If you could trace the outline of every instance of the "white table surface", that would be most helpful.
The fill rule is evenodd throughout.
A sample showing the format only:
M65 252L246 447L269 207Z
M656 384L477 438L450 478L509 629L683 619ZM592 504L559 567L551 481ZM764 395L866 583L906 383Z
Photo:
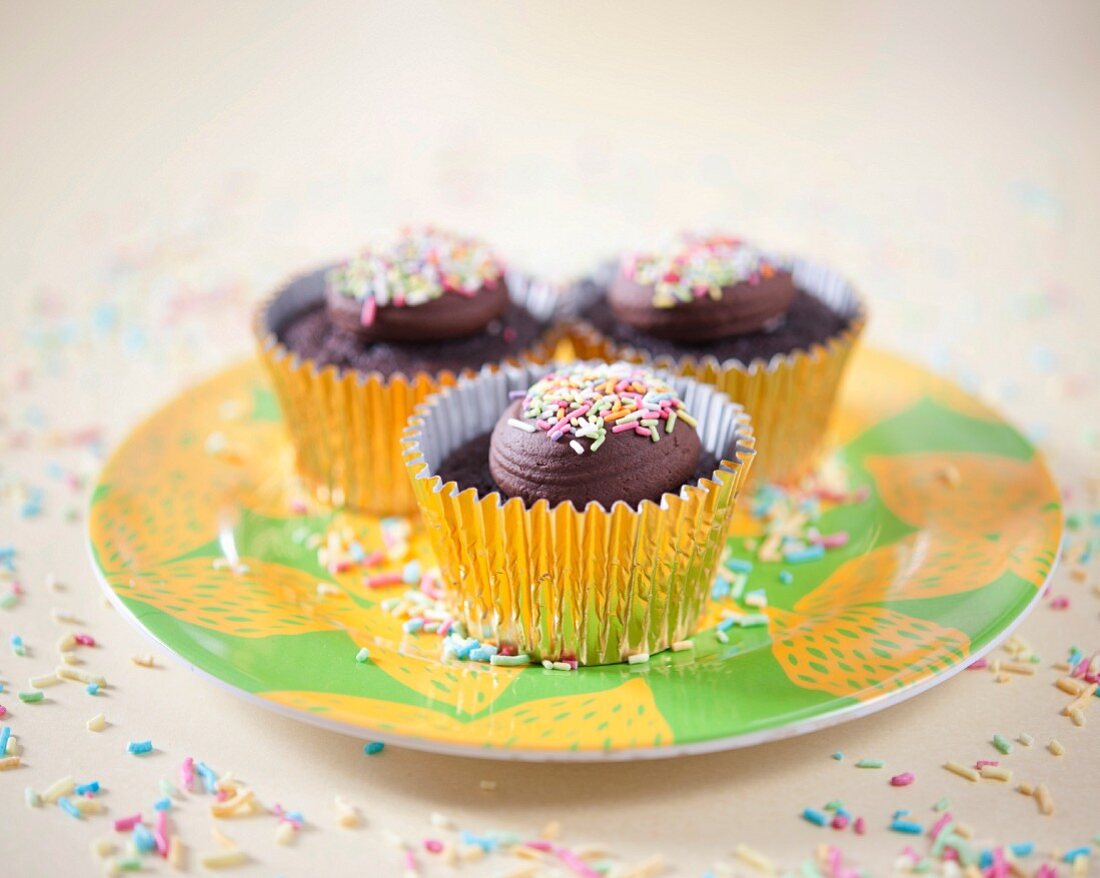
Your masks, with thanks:
M357 741L259 711L160 656L153 671L128 662L147 642L102 603L84 552L83 522L67 520L86 503L54 471L94 475L97 459L72 442L74 431L97 427L109 447L143 415L197 377L250 353L248 308L282 273L355 246L375 231L406 220L433 220L485 234L521 265L567 274L618 248L685 227L723 227L836 264L856 280L873 304L870 340L946 372L1004 410L1043 446L1067 494L1067 510L1089 516L1098 509L1100 236L1100 4L992 2L737 4L411 4L205 3L0 4L0 273L7 319L0 322L0 545L14 544L27 599L0 615L0 699L24 748L25 767L0 774L0 871L12 875L77 875L99 870L88 842L111 832L108 817L76 822L56 808L28 810L22 792L66 774L103 781L111 819L148 807L186 754L248 780L264 803L302 810L310 825L292 847L276 847L272 818L232 820L224 828L253 859L238 875L401 874L401 854L384 842L387 832L419 844L437 810L467 828L532 834L560 819L566 845L602 844L625 866L662 854L674 875L697 876L727 861L742 841L793 870L822 843L839 844L849 864L885 875L908 839L884 829L892 809L909 807L923 820L942 796L985 844L1034 841L1041 853L1083 845L1097 832L1100 715L1082 729L1065 720L1049 666L1071 646L1100 648L1096 565L1082 584L1059 572L1052 588L1072 599L1068 612L1039 606L1020 632L1045 657L1042 673L998 686L987 673L964 673L925 695L875 716L806 737L728 754L631 764L529 765L436 756L393 748L367 759ZM103 644L94 661L115 687L95 705L75 686L58 687L45 707L21 706L10 692L53 666L54 606L72 610ZM1058 812L1040 818L1033 801L995 783L969 784L941 770L943 760L989 758L996 732L1034 734L1038 745L1007 758L1019 774L1049 783ZM865 837L819 830L796 816L834 797L869 817ZM191 853L216 850L203 799L172 812ZM917 774L912 787L890 788L884 774L851 767L862 755ZM338 792L359 804L368 822L359 830L338 829L331 801ZM44 514L22 519L18 500L26 486L44 489ZM500 856L462 869L464 874L507 874L519 861ZM123 752L130 739L151 737L159 751L143 761ZM6 644L14 632L34 646L30 658L13 658ZM103 708L112 726L93 736L83 722ZM1040 746L1054 735L1069 751L1058 760ZM419 853L423 875L450 874ZM50 572L65 584L56 594L43 585Z

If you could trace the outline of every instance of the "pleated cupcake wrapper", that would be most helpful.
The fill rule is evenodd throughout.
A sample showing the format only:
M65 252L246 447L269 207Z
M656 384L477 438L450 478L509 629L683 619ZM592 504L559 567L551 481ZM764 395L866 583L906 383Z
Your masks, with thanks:
M415 497L402 458L401 436L415 407L436 391L455 384L461 376L477 374L477 370L385 375L375 372L364 374L352 369L323 368L291 351L277 339L276 330L301 311L323 300L323 270L297 277L260 305L253 325L261 356L273 383L294 448L298 474L321 502L377 514L410 514L416 511ZM507 278L512 299L543 320L551 320L558 293L552 287L516 272ZM544 362L550 358L557 340L553 330L507 363ZM500 368L502 362L485 368Z
M689 377L717 387L750 412L757 441L758 455L753 467L753 482L794 482L810 472L819 460L846 365L867 321L864 306L849 282L828 268L804 260L787 261L799 288L817 297L850 321L848 328L821 344L745 364L735 360L720 361L712 356L654 356L636 348L613 341L584 320L574 320L559 341L559 350L571 349L576 357L587 359L628 360ZM604 294L615 269L609 266L577 285L565 314L579 314Z
M444 483L437 470L448 454L464 443L491 430L509 402L509 392L524 390L550 369L530 366L485 374L446 390L418 408L406 433L406 461L423 519L440 565L452 611L470 635L512 645L535 661L573 659L588 665L615 663L639 653L656 653L693 634L705 610L731 514L753 458L753 432L744 409L713 388L680 376L670 379L697 421L702 445L722 460L713 476L633 508L619 501L609 510L594 502L579 510L569 501L551 508L545 500L528 507L519 497L506 500L497 492L479 497L475 489L460 490L455 482Z

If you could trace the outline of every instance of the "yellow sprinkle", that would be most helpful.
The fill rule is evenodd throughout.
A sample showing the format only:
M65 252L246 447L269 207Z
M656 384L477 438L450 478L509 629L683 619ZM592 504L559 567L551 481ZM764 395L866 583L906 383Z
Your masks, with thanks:
M51 615L54 621L60 624L78 624L79 620L70 612L59 608L55 608L51 611Z
M682 651L693 650L695 644L690 640L682 640L671 643L671 647L672 651L677 652Z
M216 826L211 826L211 834L215 841L224 848L231 850L237 849L237 843L229 837Z
M998 780L1004 782L1009 782L1012 776L1012 772L1005 768L999 766L983 765L980 774L982 778Z
M1029 734L1025 733L1021 733L1018 737L1018 741L1025 747L1030 747L1034 742L1034 737Z
M480 788L485 791L495 791L497 787L496 781L492 780L488 780L482 779L479 784Z
M17 737L14 735L10 735L7 742L4 753L0 753L0 756L10 756L19 755L19 747Z
M1074 708L1068 713L1075 726L1081 727L1086 724L1086 718L1081 708Z
M87 672L80 669L64 666L59 666L56 670L56 675L59 677L87 684L94 683L102 687L106 687L107 683L105 678L101 675L93 674Z
M60 680L56 673L51 673L35 677L29 678L28 683L30 688L37 689L45 688L57 684Z
M1052 739L1048 745L1048 749L1051 754L1055 756L1062 756L1065 752L1064 746L1057 739Z
M68 665L77 665L81 660L72 652L65 652L61 654L63 662Z
M296 835L296 831L292 822L288 821L282 821L278 826L275 833L275 840L277 844L285 846L292 843Z
M1030 796L1034 794L1034 788L1032 784L1024 782L1018 785L1016 789L1020 793L1027 796Z
M42 792L41 797L43 801L50 804L55 803L60 797L70 795L75 789L75 780L70 775L59 779L49 786Z
M19 767L21 763L21 757L17 755L8 756L0 757L0 771L8 770Z
M546 825L540 833L540 837L547 840L555 840L560 837L561 831L561 825L559 821L555 820L546 824Z
M97 799L83 796L78 796L73 799L73 803L77 809L82 814L94 815L102 813L106 810L103 802Z
M1014 662L1010 662L1002 664L1002 670L1007 672L1024 675L1034 675L1036 672L1036 666L1030 663Z
M109 838L101 838L93 840L91 847L93 854L100 858L104 858L110 855L115 851L116 847L113 841Z
M170 837L167 857L168 863L174 869L179 871L185 869L186 865L186 849L179 835L174 835Z
M1063 709L1063 715L1071 716L1074 710L1082 710L1090 704L1098 688L1098 683L1092 683L1080 691L1076 698Z
M774 863L771 859L740 842L734 849L735 856L740 860L758 870L770 875L776 872Z
M244 806L249 804L253 801L254 795L253 791L249 789L242 789L235 795L221 802L215 802L210 804L210 812L213 817L227 817L232 816Z
M204 868L213 870L237 866L246 863L248 858L244 852L239 850L229 850L221 853L204 855L200 860L200 865Z
M131 656L131 662L138 666L149 668L153 668L155 664L154 656L150 654L143 656L135 655Z
M1035 795L1040 813L1046 815L1051 815L1054 811L1054 804L1048 788L1043 782L1036 786L1034 795Z
M970 839L974 836L973 828L964 823L956 823L953 828L954 832L964 838Z
M342 797L338 796L335 799L335 804L338 814L338 824L343 827L348 828L352 828L358 825L361 821L360 815L357 807Z
M655 878L666 871L667 865L663 856L659 855L654 855L648 859L629 869L622 873L622 878Z
M970 781L975 782L979 779L979 774L976 770L952 761L948 761L944 766L945 769L953 773Z
M70 632L61 637L56 646L57 650L62 653L66 653L72 650L76 647L76 642L74 637Z
M103 731L107 724L103 713L100 713L89 720L86 724L87 730L93 732L99 732Z
M1085 687L1084 683L1076 678L1068 677L1061 677L1056 682L1056 687L1065 693L1076 696L1080 694Z

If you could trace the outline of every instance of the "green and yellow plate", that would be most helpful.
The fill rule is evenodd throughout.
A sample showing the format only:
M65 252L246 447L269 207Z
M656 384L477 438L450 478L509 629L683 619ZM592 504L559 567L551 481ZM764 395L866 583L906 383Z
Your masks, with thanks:
M382 544L379 519L301 505L291 475L290 449L278 408L258 364L242 363L183 393L135 430L107 463L93 497L89 522L91 557L107 593L127 618L186 664L261 706L328 728L421 749L497 758L594 760L667 756L737 747L807 732L882 709L946 679L1001 641L1035 602L1057 558L1062 528L1059 495L1041 455L1017 430L950 383L886 353L865 349L856 354L834 429L835 454L870 498L824 512L821 532L848 531L849 543L816 561L791 566L756 563L749 587L767 589L769 626L729 630L729 643L720 643L711 627L697 636L695 650L657 655L644 665L616 665L569 672L442 661L436 635L407 633L381 603L404 589L365 589L362 570L332 575L318 561L315 536L346 526L364 538L366 551ZM428 566L432 563L428 544L414 528L410 549ZM734 531L750 536L758 526L745 516ZM367 663L354 658L362 645L371 651ZM779 570L793 572L793 583L781 584Z

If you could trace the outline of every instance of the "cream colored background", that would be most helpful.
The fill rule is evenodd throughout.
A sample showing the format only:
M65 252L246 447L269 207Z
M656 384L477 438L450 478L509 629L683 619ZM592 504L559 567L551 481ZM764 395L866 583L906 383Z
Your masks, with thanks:
M1098 507L1083 496L1084 477L1097 475L1097 244L1100 227L1100 5L1091 2L751 3L6 3L0 11L0 290L10 318L0 326L1 476L43 484L48 463L90 467L75 451L50 447L53 432L102 423L109 443L186 382L248 352L247 307L285 271L352 247L375 230L403 221L431 219L486 234L517 263L564 274L620 247L685 227L721 226L837 264L864 288L875 311L870 338L953 375L1005 409L1044 444L1076 510ZM647 764L574 767L498 764L395 750L366 760L358 742L256 711L172 664L147 672L126 661L146 643L101 604L83 553L81 527L61 521L71 498L51 487L44 520L22 521L2 504L0 542L15 541L30 594L21 610L0 614L0 638L17 630L46 657L57 633L48 608L71 607L105 645L95 661L118 688L96 705L71 686L38 709L8 704L29 768L0 775L0 853L6 874L84 874L92 869L86 842L107 825L23 808L22 789L66 773L103 780L113 816L149 807L157 785L189 753L250 780L264 801L301 809L314 826L289 850L274 847L270 821L240 821L227 829L257 860L244 874L398 874L398 854L381 844L384 829L416 841L428 833L427 812L444 810L470 829L534 833L549 819L562 819L568 843L603 842L629 862L662 852L682 875L699 875L743 840L793 868L821 842L840 842L854 863L884 874L906 840L883 829L892 809L909 806L920 819L941 795L990 842L1036 841L1044 850L1084 843L1096 830L1097 724L1076 730L1062 717L1049 672L998 687L987 674L965 674L911 703L838 729L749 751ZM989 758L991 733L1060 736L1070 753L1059 762L1038 747L1009 757L1020 776L1048 780L1060 808L1056 818L1038 818L1033 802L988 782L972 787L937 768L943 760ZM1097 648L1097 598L1062 574L1054 589L1072 596L1070 614L1039 608L1021 632L1051 661L1071 644ZM817 831L795 816L836 796L869 819L866 838ZM339 791L361 804L370 825L352 833L333 828L330 801ZM192 847L213 847L198 802L173 814ZM918 775L913 787L889 789L885 773L854 770L860 755ZM9 689L47 667L9 657L5 644L0 676ZM119 331L97 335L93 316L106 301L119 308ZM124 755L125 741L148 736L163 751L144 761ZM114 725L101 737L86 734L82 723L101 705ZM3 440L39 418L28 449ZM41 588L47 570L70 585L58 596ZM479 791L481 778L496 779L496 793Z

